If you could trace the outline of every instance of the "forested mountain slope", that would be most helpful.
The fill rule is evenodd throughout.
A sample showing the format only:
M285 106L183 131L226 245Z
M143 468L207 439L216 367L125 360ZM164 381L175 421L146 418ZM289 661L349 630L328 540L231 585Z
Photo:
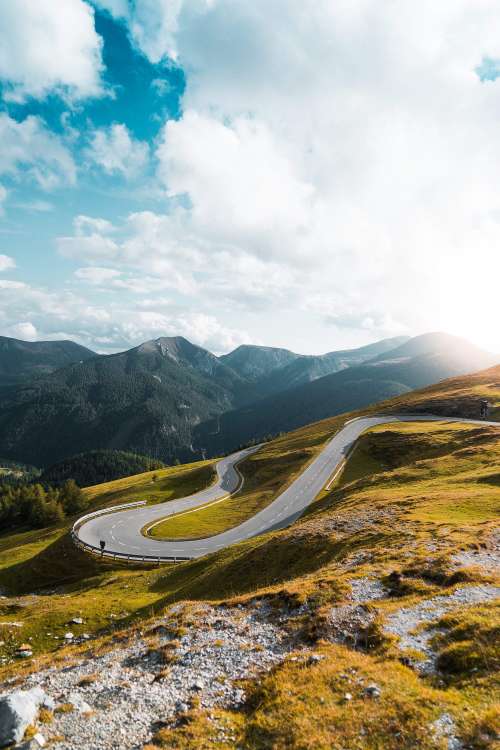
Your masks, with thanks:
M495 361L495 357L459 339L441 334L430 334L414 338L400 347L362 365L348 368L297 387L275 394L256 403L225 414L215 422L200 425L196 432L196 444L203 447L208 446L213 450L230 450L245 442L299 427L307 423L359 408L400 395L452 376L472 371L490 365Z
M0 455L22 457L37 465L44 465L81 452L102 448L123 449L171 460L175 457L189 457L193 429L195 425L239 404L245 392L245 382L212 354L180 337L172 339L163 338L149 342L127 352L94 358L58 371L46 378L23 387L4 391L0 398Z
M0 336L0 386L21 383L33 378L49 374L60 368L76 362L83 361L95 356L94 352L70 340L32 342L19 340L14 338Z
M443 334L429 334L401 343L401 339L391 339L354 350L334 352L316 357L300 356L284 350L255 347L240 348L227 357L218 357L181 337L162 337L121 353L91 356L44 376L0 389L0 456L42 467L83 452L106 449L131 451L170 463L177 459L186 461L234 449L240 444L352 409L356 409L460 373L472 371L493 363L494 359L466 342ZM321 378L321 373L332 368L338 371Z

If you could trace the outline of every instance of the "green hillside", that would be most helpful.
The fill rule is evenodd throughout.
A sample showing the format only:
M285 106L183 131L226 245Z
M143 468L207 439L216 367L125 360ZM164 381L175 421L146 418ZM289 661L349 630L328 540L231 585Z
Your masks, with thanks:
M0 627L16 618L23 623L21 630L5 625L0 678L15 675L19 681L27 670L47 664L56 666L85 653L86 660L135 638L138 629L153 631L159 618L175 630L177 639L199 627L196 602L224 602L242 615L263 601L269 609L268 617L293 637L295 645L287 657L256 680L249 677L242 682L247 697L242 706L206 710L193 699L180 720L158 729L149 747L329 748L442 750L446 745L436 740L432 727L442 714L450 715L456 736L472 750L494 748L495 657L494 603L487 598L469 606L457 606L442 617L433 645L438 672L428 677L418 673L419 653L401 647L387 628L391 618L437 596L447 600L465 590L489 592L496 575L473 552L492 549L499 508L500 444L497 428L443 422L432 423L399 423L378 427L362 437L337 484L319 497L298 522L281 531L268 533L195 561L164 568L121 567L92 558L74 548L62 527L35 535L31 532L0 538L1 585L20 597L4 599L0 608ZM352 413L308 425L266 445L268 460L252 463L254 478L274 475L273 492L278 492ZM384 404L384 409L414 409L442 401L469 408L487 391L496 417L500 404L500 371L498 367L468 378L458 378ZM121 501L137 491L154 492L151 473L86 490L94 506ZM91 646L59 647L69 620L81 612L85 624L71 627L97 636ZM185 492L199 468L194 465L158 471L175 482L175 494ZM358 605L349 597L372 580L381 590L380 598ZM16 647L28 638L33 645L35 662L11 660ZM353 611L339 641L334 618ZM381 698L366 698L365 687L375 684ZM34 583L48 588L46 596L34 597ZM228 741L218 741L222 724ZM190 603L172 611L172 603ZM251 464L241 464L243 475Z
M72 341L47 341L31 342L0 336L0 386L17 385L35 378L50 374L58 369L71 364L89 359L96 356L94 352Z

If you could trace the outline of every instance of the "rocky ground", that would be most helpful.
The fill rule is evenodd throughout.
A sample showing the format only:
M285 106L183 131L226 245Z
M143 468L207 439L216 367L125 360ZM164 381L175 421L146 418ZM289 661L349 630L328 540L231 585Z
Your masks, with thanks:
M309 660L311 664L321 658L310 644L298 641L288 622L299 615L308 615L307 604L293 611L284 608L278 610L264 599L242 606L210 606L202 604L189 609L187 622L183 605L176 605L164 616L103 653L92 654L92 642L87 656L79 656L64 665L33 673L20 685L13 682L2 685L4 696L42 689L34 714L44 705L50 714L50 722L39 725L37 735L21 747L38 748L47 742L59 750L86 750L94 747L103 750L137 750L150 741L158 725L174 721L195 704L210 710L214 707L236 707L244 703L246 696L240 681L256 678L286 658ZM449 593L432 596L391 612L384 620L384 632L396 636L399 649L417 649L424 657L413 665L422 674L428 674L436 668L430 641L436 630L431 625L444 614L459 608L489 601L500 596L500 587L489 584L468 584L454 588ZM373 621L376 603L389 597L389 593L378 576L352 578L350 598L331 608L323 635L330 640L358 648L357 636ZM445 738L449 750L459 750L462 746L456 736L452 717L444 713L431 729L437 737ZM460 552L460 564L469 563L490 571L495 552ZM0 698L0 745L2 726L2 702ZM378 686L369 686L376 697Z
M386 632L398 636L398 645L401 650L412 649L419 651L425 657L415 662L414 666L421 674L429 674L435 670L435 655L430 645L431 638L437 633L437 629L428 626L447 613L460 608L488 602L500 597L500 587L489 585L473 585L457 588L453 593L422 600L410 607L403 607L387 618L385 625Z
M259 605L250 609L201 606L195 614L195 624L188 628L186 633L176 637L167 619L158 620L148 633L137 633L128 644L112 649L101 656L79 660L68 666L45 670L31 675L22 687L23 691L40 686L55 706L53 721L43 729L43 736L61 750L72 750L76 748L99 748L103 750L139 748L150 739L156 725L188 710L195 699L204 707L239 705L245 700L245 694L237 681L250 678L278 663L293 647L286 630L271 623L266 605Z

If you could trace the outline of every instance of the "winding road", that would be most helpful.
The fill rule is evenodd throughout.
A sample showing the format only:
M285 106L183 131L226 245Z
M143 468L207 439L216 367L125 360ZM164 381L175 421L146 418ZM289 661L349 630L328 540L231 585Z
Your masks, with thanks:
M222 459L217 463L217 481L206 489L188 497L152 506L136 507L85 518L75 524L73 534L76 542L94 548L99 548L100 539L106 542L106 554L128 555L132 559L148 557L192 559L196 558L257 535L287 526L297 519L318 495L339 468L358 437L366 430L376 425L405 421L439 421L467 423L500 427L500 423L429 415L381 415L354 419L344 425L309 464L299 477L268 506L240 525L212 537L198 540L183 540L161 541L143 536L141 532L144 526L177 513L187 511L228 496L239 488L241 481L236 465L257 450L260 446L245 449Z

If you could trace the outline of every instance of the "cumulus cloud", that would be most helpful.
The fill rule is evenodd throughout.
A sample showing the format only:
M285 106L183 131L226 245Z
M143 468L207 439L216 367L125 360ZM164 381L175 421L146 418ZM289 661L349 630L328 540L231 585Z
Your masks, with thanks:
M498 267L499 216L496 206L497 181L496 164L500 157L498 84L490 74L483 83L477 67L486 59L498 59L500 20L494 0L448 2L399 3L396 17L391 6L368 0L361 3L346 2L279 0L275 3L189 0L171 7L171 19L159 12L169 34L163 33L163 54L173 52L189 73L182 119L167 125L158 151L160 176L171 193L186 192L192 204L189 229L213 245L223 243L260 257L273 257L290 269L308 266L303 290L334 302L350 325L352 305L357 306L359 325L381 332L432 325L472 332L492 316L491 305L483 298L475 307L474 321L467 323L452 288L466 289L470 281L466 266ZM323 319L343 324L341 316L325 315ZM349 299L352 288L359 290L359 299ZM426 295L425 310L420 303L423 288Z
M7 85L3 95L10 100L22 101L29 97L41 98L54 91L70 98L77 99L102 95L102 89L100 77L103 67L101 56L102 40L94 28L94 12L91 6L82 0L66 0L56 3L51 0L16 0L16 2L0 2L0 77Z
M263 124L246 117L240 117L230 124L225 124L212 117L188 110L180 121L168 121L157 154L159 161L159 174L171 195L188 194L192 207L192 221L198 232L206 237L211 236L218 241L252 245L255 251L268 253L287 241L306 230L310 215L310 203L315 189L294 172L294 166L281 151L273 133Z
M7 327L5 330L5 334L14 338L18 338L29 341L36 341L38 337L38 333L36 327L29 321L24 321Z
M155 153L169 213L135 212L113 226L101 219L76 221L73 235L59 239L60 252L84 265L121 271L105 283L130 295L182 295L184 307L219 318L233 316L242 330L253 310L273 307L266 320L267 343L279 342L306 350L327 348L326 339L342 346L353 342L353 330L366 338L438 327L469 334L484 321L495 321L500 217L497 205L500 102L496 65L499 56L500 22L496 0L401 1L395 14L393 5L372 0L283 0L240 3L228 0L99 0L99 5L124 20L136 45L154 62L174 57L188 74L181 119L164 124ZM102 132L102 169L122 173L128 164L109 129ZM133 151L137 144L122 130L122 142ZM486 335L499 337L492 322ZM479 285L470 284L476 272L482 277ZM254 332L262 326L262 318L254 319ZM471 297L474 301L467 310L462 301Z
M97 233L104 235L107 235L115 231L115 226L109 221L99 217L91 217L81 214L75 217L73 223L76 235L79 236L84 236L88 234Z
M4 254L0 254L0 272L3 272L7 270L15 268L16 264L13 258Z
M98 280L98 275L92 278L92 283L124 289L139 294L171 290L188 298L195 296L211 307L213 299L251 309L258 306L275 304L279 298L298 290L300 286L297 274L288 267L271 258L265 259L226 243L215 244L193 231L190 211L180 207L169 215L146 211L131 213L122 225L112 227L116 235L114 240L108 236L110 229L106 221L79 216L75 220L75 234L58 238L57 245L62 255L87 263L97 260L106 261L106 268L121 271L120 276ZM91 271L77 272L80 280L91 280L85 276Z
M240 329L222 324L215 316L195 311L184 312L173 306L167 311L160 305L156 310L151 299L135 302L127 302L116 299L106 300L106 304L92 303L88 299L69 291L54 292L23 283L0 280L0 334L29 339L45 339L68 338L103 351L114 351L132 347L148 339L164 335L184 335L195 343L216 351L224 351L250 341L249 335Z
M89 263L111 259L119 259L119 244L107 235L115 231L113 224L105 219L90 217L83 215L77 215L73 221L74 231L73 235L59 237L56 242L59 253L66 258L85 261Z
M0 173L19 179L26 175L44 190L50 190L65 184L74 184L76 180L76 166L70 153L59 137L49 131L41 118L32 115L19 122L5 113L0 113L0 142L2 146L0 150Z
M149 148L147 143L139 141L133 138L124 124L116 123L109 127L96 130L92 135L90 144L85 154L89 160L100 167L108 174L119 173L128 178L136 177L144 168L148 162Z

